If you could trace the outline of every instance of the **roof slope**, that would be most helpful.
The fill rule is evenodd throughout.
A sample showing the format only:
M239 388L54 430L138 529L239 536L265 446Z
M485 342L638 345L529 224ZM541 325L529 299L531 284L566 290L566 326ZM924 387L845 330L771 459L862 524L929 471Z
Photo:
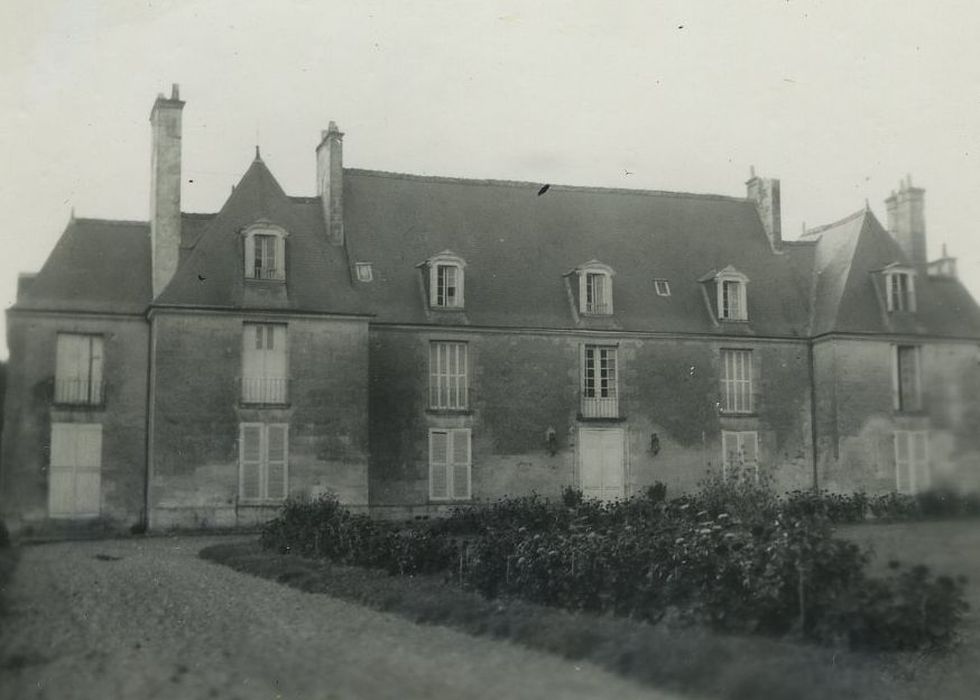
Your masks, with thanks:
M865 209L833 224L808 231L804 238L816 244L814 272L816 276L813 312L812 335L819 335L833 332L919 334L949 337L980 337L980 308L959 280L927 276L925 270L918 270L915 283L917 310L914 314L888 314L885 307L885 292L881 270L892 263L910 265L904 251L870 211Z
M43 266L24 295L14 304L13 309L32 309L119 313L140 313L145 310L152 296L150 268L149 224L145 222L72 218Z
M208 221L168 285L153 304L221 308L272 308L310 312L363 313L363 305L351 285L349 268L343 248L331 246L326 239L321 207L318 199L288 197L263 162L256 157L218 214ZM285 298L275 294L265 296L246 293L248 284L243 275L243 228L264 220L288 231Z
M599 327L574 319L565 274L593 258L612 267L614 317L605 327L644 331L723 333L739 332L788 336L803 335L807 314L808 285L795 281L789 256L773 253L753 203L743 199L707 195L552 186L541 196L537 184L410 176L350 169L345 172L345 226L353 260L374 263L374 282L362 285L379 322L428 323L440 315L427 310L418 263L447 248L466 260L465 314L455 320L469 325L544 328ZM707 308L702 275L730 265L748 276L749 323L717 326ZM672 293L668 298L655 294L654 278L668 279Z

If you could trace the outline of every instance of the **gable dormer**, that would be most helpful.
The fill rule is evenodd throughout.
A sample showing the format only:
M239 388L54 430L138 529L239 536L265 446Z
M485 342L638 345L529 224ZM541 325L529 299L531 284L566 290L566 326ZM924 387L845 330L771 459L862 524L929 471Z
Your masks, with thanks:
M286 239L289 233L281 227L264 220L260 220L242 230L244 257L244 276L246 280L281 282L286 282Z
M915 312L917 304L916 299L915 284L916 272L914 268L906 264L895 262L880 270L884 283L884 291L887 311L891 313L898 312Z
M749 278L732 266L728 265L720 271L713 270L698 280L707 286L709 306L716 320L723 322L748 321L747 286Z
M464 308L465 272L466 263L463 258L449 250L445 250L417 265L422 269L427 291L428 304L430 309L460 310Z
M593 259L583 264L578 266L567 275L577 277L578 303L578 311L581 316L609 316L613 314L613 286L612 281L615 271L609 266L597 260Z

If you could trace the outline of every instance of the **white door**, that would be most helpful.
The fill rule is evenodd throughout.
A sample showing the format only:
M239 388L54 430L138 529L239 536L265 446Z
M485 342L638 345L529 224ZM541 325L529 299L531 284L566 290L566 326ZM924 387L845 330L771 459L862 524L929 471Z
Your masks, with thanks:
M586 498L595 498L606 501L624 498L625 470L624 447L624 431L620 429L579 429L579 465L582 491Z
M51 427L51 443L49 481L49 513L51 517L94 517L100 514L102 430L102 424L53 423Z

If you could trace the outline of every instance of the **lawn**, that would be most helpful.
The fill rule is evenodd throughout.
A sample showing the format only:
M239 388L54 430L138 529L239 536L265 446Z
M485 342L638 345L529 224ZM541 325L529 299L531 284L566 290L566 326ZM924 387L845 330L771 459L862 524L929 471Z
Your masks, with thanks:
M974 698L980 683L980 638L977 613L980 609L980 520L840 527L839 535L872 547L877 554L874 566L884 569L891 558L907 564L926 564L938 572L971 577L968 593L973 610L964 626L962 643L948 653L856 653L785 640L725 635L664 624L654 626L624 618L573 613L513 599L488 600L475 593L444 583L441 576L399 577L364 569L264 551L256 545L212 547L201 553L206 558L313 593L324 593L398 614L420 623L448 625L473 634L500 638L574 659L586 659L651 686L686 692L698 697L806 700L824 698L916 699L921 698Z

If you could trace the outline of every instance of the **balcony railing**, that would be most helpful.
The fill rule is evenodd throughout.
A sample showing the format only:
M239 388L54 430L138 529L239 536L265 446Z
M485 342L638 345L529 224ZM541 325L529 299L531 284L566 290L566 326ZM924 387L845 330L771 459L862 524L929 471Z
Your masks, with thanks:
M241 381L242 389L242 402L248 404L258 404L279 405L288 403L288 392L289 380L285 378L253 377L243 377Z
M585 313L595 315L610 315L610 305L606 302L587 302L585 308Z
M606 397L593 397L583 396L581 406L581 414L583 418L619 418L618 399L616 396Z
M97 406L103 404L104 394L104 382L87 379L56 379L54 385L54 403L64 405L82 405Z
M283 269L275 268L256 267L251 270L252 274L248 277L252 279L264 280L281 281L285 280L285 273Z

